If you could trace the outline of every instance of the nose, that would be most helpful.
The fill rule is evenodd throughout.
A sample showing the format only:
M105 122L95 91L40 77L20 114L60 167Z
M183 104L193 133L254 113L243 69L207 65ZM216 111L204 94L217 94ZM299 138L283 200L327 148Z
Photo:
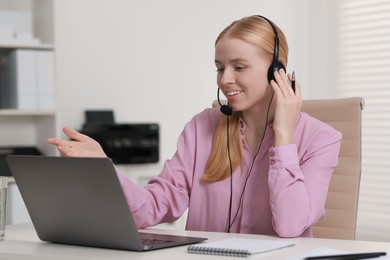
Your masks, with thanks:
M234 83L234 76L231 70L225 69L224 71L220 72L220 74L218 76L218 80L221 85L228 85L232 83Z

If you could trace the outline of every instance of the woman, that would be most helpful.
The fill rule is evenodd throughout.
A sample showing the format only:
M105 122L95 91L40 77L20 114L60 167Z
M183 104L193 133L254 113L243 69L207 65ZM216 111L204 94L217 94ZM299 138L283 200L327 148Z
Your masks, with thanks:
M324 208L328 187L332 172L337 163L341 134L329 126L300 111L301 103L301 89L297 82L295 93L291 87L292 76L283 70L287 64L288 46L282 31L266 18L259 16L250 16L237 21L228 26L218 37L215 44L215 61L217 69L217 81L218 87L226 97L233 112L232 116L222 115L218 108L209 108L196 115L185 126L178 140L177 150L171 159L166 161L160 175L152 178L145 187L139 187L119 172L118 176L138 228L142 228L178 219L188 207L187 230L195 230L263 234L284 237L312 236L311 226L324 215ZM70 128L65 128L63 132L75 141L48 138L48 142L55 145L63 156L106 157L105 153L96 141ZM269 68L276 56L279 66L270 70L271 77L267 76Z

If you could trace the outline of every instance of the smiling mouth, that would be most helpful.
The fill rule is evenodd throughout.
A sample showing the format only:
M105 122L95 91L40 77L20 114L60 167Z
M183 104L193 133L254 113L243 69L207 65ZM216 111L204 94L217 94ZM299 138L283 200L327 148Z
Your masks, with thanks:
M243 92L244 91L235 91L231 92L227 92L226 95L228 96L232 96L237 95Z

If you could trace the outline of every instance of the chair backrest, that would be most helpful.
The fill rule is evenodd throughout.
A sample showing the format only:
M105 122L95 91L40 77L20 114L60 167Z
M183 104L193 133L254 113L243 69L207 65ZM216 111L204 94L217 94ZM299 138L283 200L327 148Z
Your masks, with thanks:
M342 133L341 147L340 149L338 166L334 169L329 188L325 208L325 216L313 226L313 237L339 239L355 239L359 193L361 170L361 115L364 104L364 100L359 97L323 100L303 100L302 111L330 125Z
M325 208L325 216L313 226L313 233L314 237L322 238L343 239L355 239L359 193L361 170L361 115L364 103L363 99L359 97L348 98L315 100L304 100L302 106L302 111L330 125L342 133L343 137L341 143L338 166L334 169L329 188ZM219 103L215 100L211 106L218 107Z

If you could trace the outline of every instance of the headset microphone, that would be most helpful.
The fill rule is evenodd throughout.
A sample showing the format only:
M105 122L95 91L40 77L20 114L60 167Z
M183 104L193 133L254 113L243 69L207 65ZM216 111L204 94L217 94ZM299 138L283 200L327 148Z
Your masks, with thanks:
M230 106L226 105L222 105L220 108L221 112L227 116L229 116L233 114L233 110Z
M219 97L219 88L217 88L217 99L220 106L220 110L224 115L229 116L233 114L233 109L228 105L222 105L222 104Z

